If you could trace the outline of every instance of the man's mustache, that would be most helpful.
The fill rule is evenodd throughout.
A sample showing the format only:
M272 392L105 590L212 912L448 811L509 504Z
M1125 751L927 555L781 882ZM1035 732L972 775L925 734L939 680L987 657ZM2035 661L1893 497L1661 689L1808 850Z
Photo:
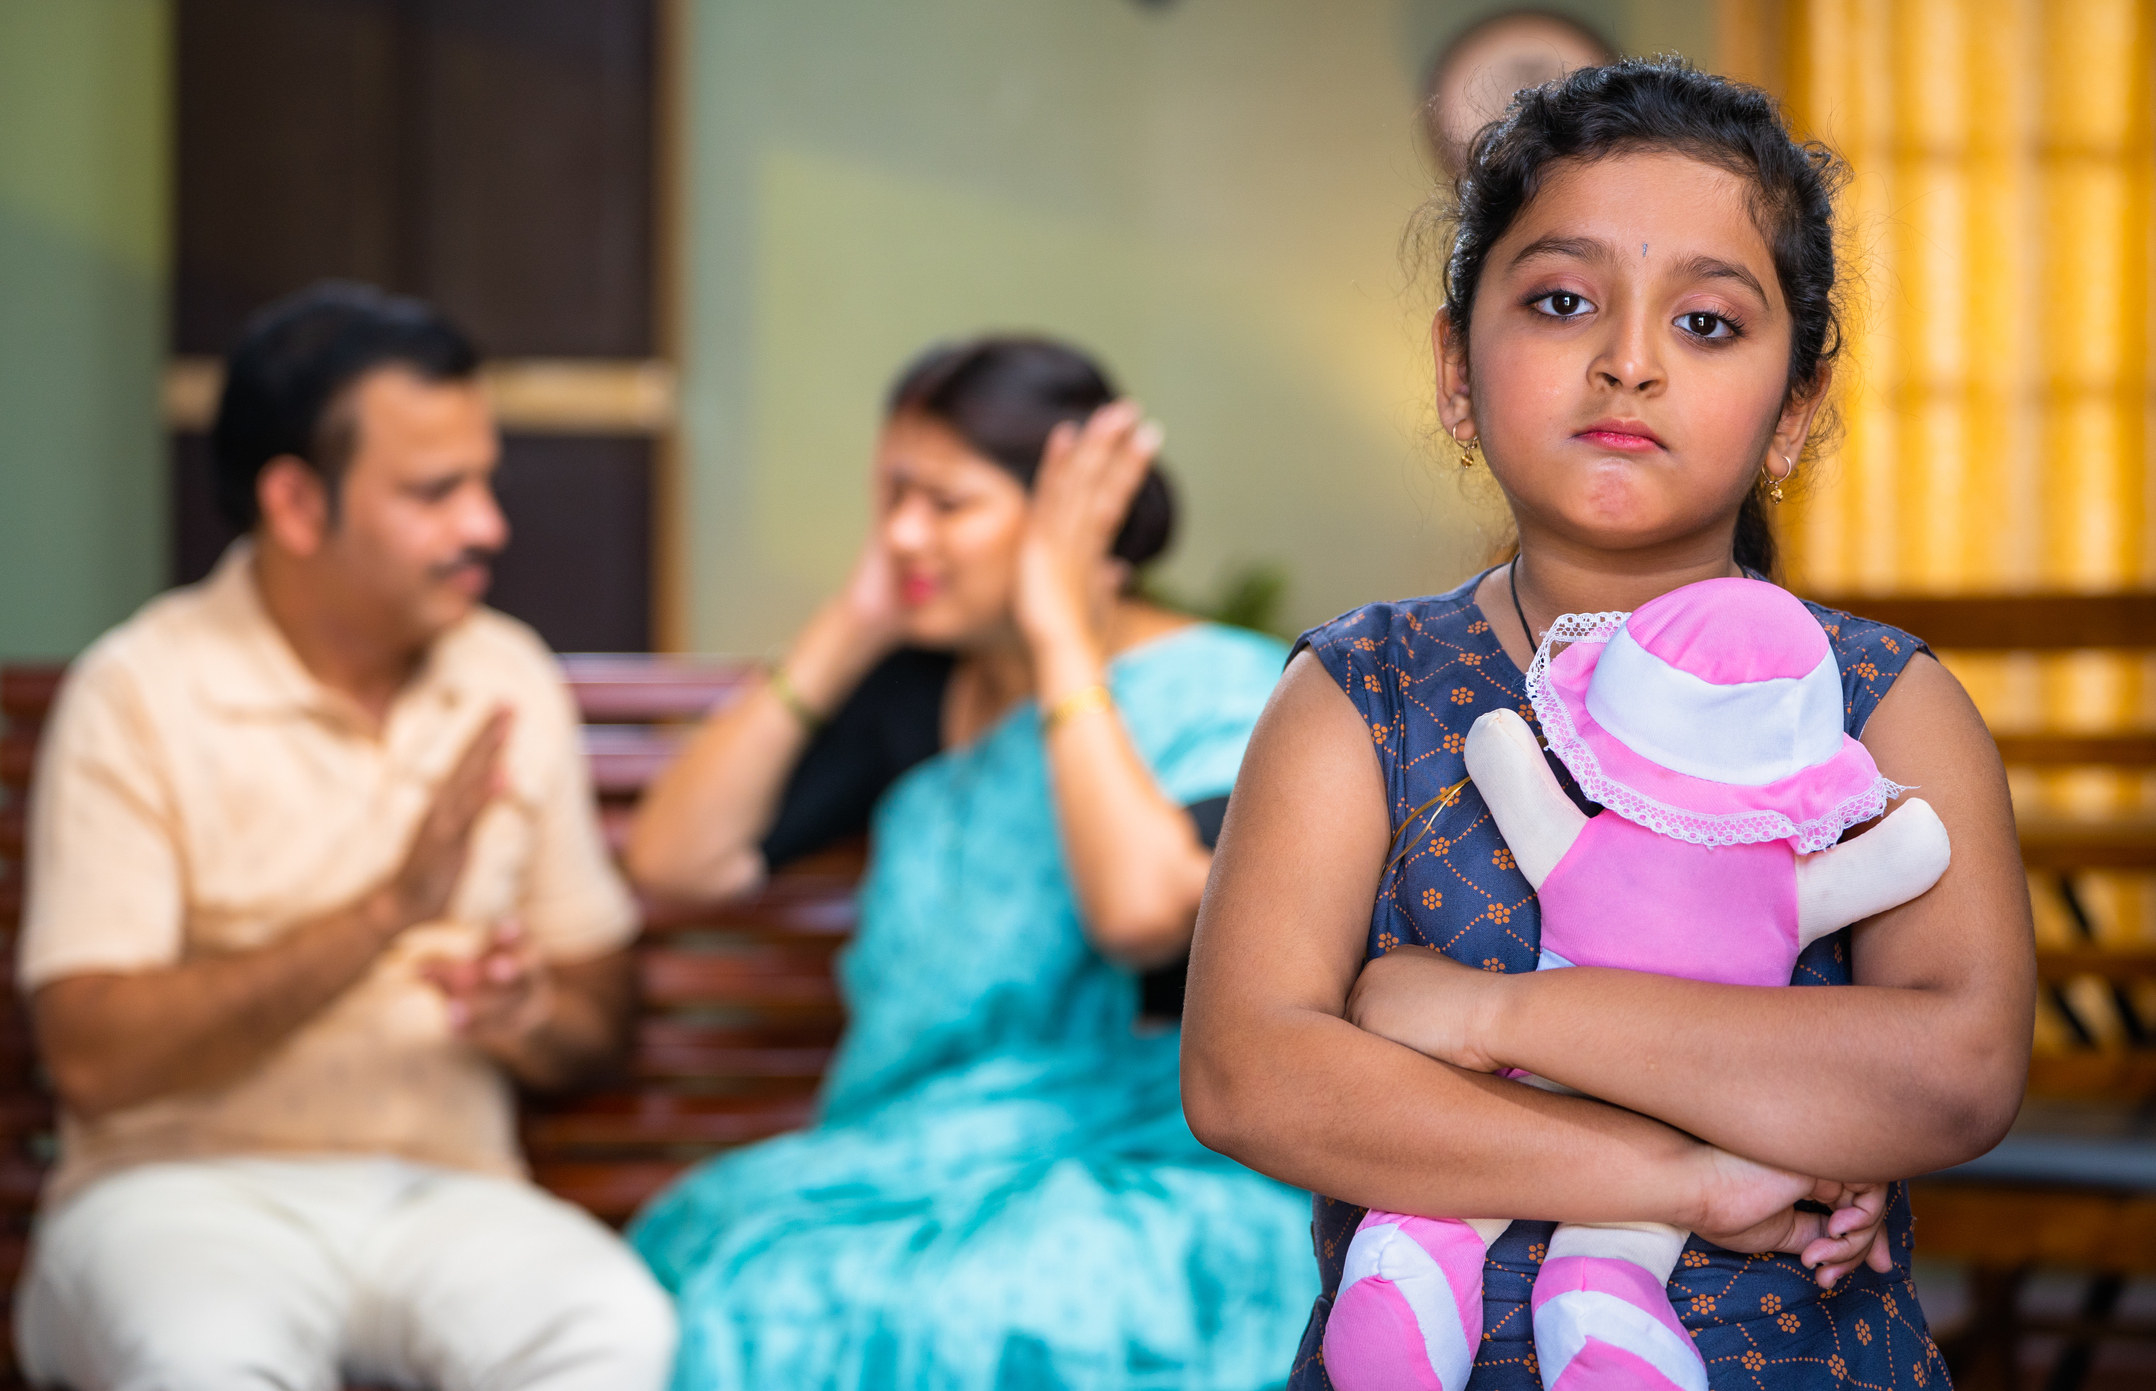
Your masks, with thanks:
M489 573L500 552L499 548L468 547L453 559L438 564L430 568L430 577L440 581L446 581L465 571L475 569Z

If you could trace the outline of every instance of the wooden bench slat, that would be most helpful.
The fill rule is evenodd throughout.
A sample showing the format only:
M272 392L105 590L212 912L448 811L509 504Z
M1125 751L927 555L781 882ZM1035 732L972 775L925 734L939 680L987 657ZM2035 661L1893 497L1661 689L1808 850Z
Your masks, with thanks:
M574 1150L722 1149L804 1126L814 1115L812 1096L673 1095L632 1092L602 1094L580 1098L573 1104L529 1109L520 1125L528 1152L539 1163Z
M65 672L63 663L22 663L0 668L0 716L5 718L10 727L33 726L42 722L50 710Z
M820 1079L836 1046L837 1032L835 1019L821 1026L761 1027L710 1024L663 1017L643 1019L638 1026L632 1066L637 1077L652 1081L729 1078L759 1081L814 1081Z
M2050 652L2081 649L2143 649L2156 647L2156 591L2096 593L2002 593L1941 596L1844 594L1811 596L1819 603L1912 632L1936 649L1972 651L2028 650Z
M34 1204L43 1180L44 1167L26 1158L10 1155L0 1156L0 1212L27 1215Z
M566 654L559 659L566 679L586 722L599 724L694 720L735 695L757 676L754 664L716 659L612 654Z
M51 1098L42 1092L24 1090L0 1095L0 1147L12 1146L32 1137L50 1132L55 1122L55 1111Z
M561 1199L581 1207L605 1221L619 1225L693 1162L685 1158L632 1160L555 1160L532 1164L532 1176L538 1184Z
M2065 767L2098 766L2141 768L2156 766L2156 733L2088 734L2032 732L1995 734L1995 741L2004 762L2011 766Z
M2131 1274L2156 1274L2156 1196L2124 1195L2016 1184L1992 1184L1933 1178L1911 1183L1911 1200L1918 1222L1918 1249L1928 1258L1960 1260L1991 1269L2014 1269L2035 1263Z
M723 951L689 951L653 947L639 953L638 963L642 997L647 1007L736 1007L746 1009L835 1014L840 1002L826 951L782 944L756 944Z
M2083 977L2098 977L2115 982L2136 984L2156 981L2156 947L2138 944L2088 944L2080 946L2039 948L2036 954L2038 977L2044 983L2059 983Z
M39 729L20 727L11 721L0 738L0 787L17 794L28 786L34 767Z
M2071 1052L2037 1055L2031 1059L2027 1091L2031 1097L2096 1100L2156 1096L2156 1050L2102 1049L2078 1049Z
M2019 820L2018 833L2025 867L2034 870L2076 870L2095 869L2144 870L2156 869L2156 818L2137 816L2102 821L2046 816L2032 816Z
M858 917L850 886L839 887L819 882L796 883L789 877L775 880L763 895L726 905L710 906L653 904L647 907L643 930L652 941L699 931L719 931L834 941L851 935Z
M622 725L589 725L583 728L581 738L596 793L604 798L633 799L673 760L686 740L686 732Z

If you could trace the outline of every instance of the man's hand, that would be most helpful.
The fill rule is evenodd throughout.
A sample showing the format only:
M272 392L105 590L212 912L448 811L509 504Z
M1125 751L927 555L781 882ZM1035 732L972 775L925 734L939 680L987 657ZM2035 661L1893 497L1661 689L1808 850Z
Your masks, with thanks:
M161 970L87 973L59 979L39 988L33 1004L40 1047L64 1102L79 1116L95 1116L242 1075L370 970L387 944L408 926L442 917L464 869L475 824L500 787L499 759L509 726L508 711L498 709L478 730L436 791L399 870L355 901L299 924L269 943L248 951L200 955Z
M419 974L443 994L452 1030L476 1048L512 1068L527 1059L534 1036L547 1025L554 1012L554 980L546 964L538 958L521 926L512 921L491 927L477 956L467 959L434 958L420 964Z
M1345 1018L1355 1026L1454 1066L1470 1071L1491 1072L1502 1066L1487 1050L1486 1015L1495 1006L1508 978L1459 963L1431 948L1402 946L1366 964L1350 991Z
M473 833L480 816L502 790L500 760L513 718L507 708L497 708L475 733L435 792L432 802L415 830L404 860L387 887L397 928L437 919L445 913L467 862Z
M548 962L519 923L505 922L490 929L477 955L467 958L435 958L421 962L417 973L443 995L450 1023L456 1035L509 1071L524 1085L545 1090L583 1083L619 1062L627 1043L634 1008L635 988L633 958L623 949L585 960Z

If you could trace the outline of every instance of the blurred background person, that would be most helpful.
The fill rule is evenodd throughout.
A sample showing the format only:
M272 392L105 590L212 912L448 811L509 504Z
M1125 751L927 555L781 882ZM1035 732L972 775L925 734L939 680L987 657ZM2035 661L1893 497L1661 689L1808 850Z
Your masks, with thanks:
M1285 655L1276 640L1188 619L1140 599L1131 579L1170 539L1172 496L1151 462L1161 435L1083 354L1051 340L992 338L927 352L893 388L871 471L877 518L846 587L822 607L758 688L710 720L640 810L628 863L647 887L687 899L742 895L780 864L868 827L872 833L859 932L839 973L850 1017L815 1128L712 1161L655 1201L631 1236L681 1303L685 1340L676 1385L686 1387L1260 1386L1277 1381L1293 1346L1294 1304L1311 1286L1306 1199L1199 1147L1180 1117L1175 1028L1141 1025L1141 970L1181 964L1241 751Z
M507 533L490 488L498 447L470 343L428 306L356 286L322 285L264 310L232 356L215 434L221 499L245 534L206 581L164 596L97 643L75 666L43 743L19 971L62 1109L59 1145L18 1304L18 1347L33 1382L85 1390L324 1386L339 1372L432 1387L624 1391L663 1382L674 1336L665 1297L611 1232L526 1181L515 1140L510 1083L553 1088L586 1076L619 1054L631 996L625 952L637 919L601 845L571 709L548 652L526 626L478 606Z

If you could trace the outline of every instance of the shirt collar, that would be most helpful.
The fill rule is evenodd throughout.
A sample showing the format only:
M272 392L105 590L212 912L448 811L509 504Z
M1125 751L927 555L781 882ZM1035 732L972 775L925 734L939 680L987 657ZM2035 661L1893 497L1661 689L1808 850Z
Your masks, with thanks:
M214 705L234 713L260 715L310 715L363 725L368 722L347 696L320 683L304 666L264 604L256 574L253 541L244 536L231 544L201 588L203 614L213 650L197 669L203 693ZM399 712L415 704L456 703L468 693L473 673L466 638L471 626L468 618L434 640L414 675L393 701L386 724L395 724Z

